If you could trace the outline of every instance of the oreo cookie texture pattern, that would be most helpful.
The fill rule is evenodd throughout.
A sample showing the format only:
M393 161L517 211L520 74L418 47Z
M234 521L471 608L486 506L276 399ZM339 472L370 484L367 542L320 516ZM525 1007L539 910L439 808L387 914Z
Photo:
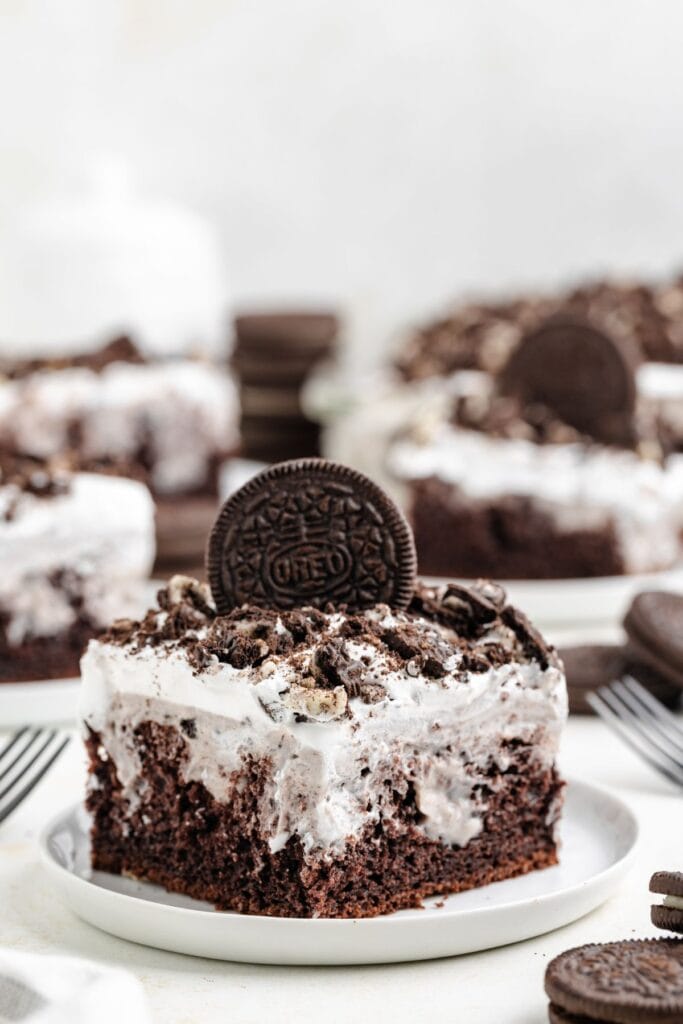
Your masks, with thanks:
M207 551L207 571L217 609L224 613L245 603L271 608L343 606L354 612L380 603L404 610L412 599L416 578L416 557L411 530L402 514L382 490L362 474L327 460L307 459L281 463L256 476L225 503L212 530Z
M602 944L591 944L569 950L555 958L547 967L545 978L545 990L551 1001L549 1016L551 1024L656 1024L683 1024L683 941L662 939L622 941Z
M634 416L636 400L635 370L638 364L638 354L633 348L575 317L555 316L524 336L510 357L501 375L500 384L503 393L519 398L525 405L540 404L551 410L565 423L599 441L627 445L633 443L635 436Z

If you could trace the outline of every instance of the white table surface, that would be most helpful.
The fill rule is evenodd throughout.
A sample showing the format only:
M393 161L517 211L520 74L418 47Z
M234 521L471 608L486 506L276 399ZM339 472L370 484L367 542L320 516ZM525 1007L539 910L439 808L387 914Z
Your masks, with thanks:
M561 761L564 773L602 784L622 796L641 820L642 838L634 868L619 895L585 918L559 931L519 944L464 957L402 965L349 968L283 968L214 962L159 951L112 938L77 919L65 906L39 863L35 839L43 823L61 808L77 800L83 788L84 768L79 742L74 743L28 801L0 829L0 945L33 952L74 954L132 970L145 984L154 1024L261 1024L269 1022L321 1023L368 1021L492 1024L540 1024L548 1019L542 985L545 965L554 954L580 943L650 935L648 882L650 874L659 868L683 869L683 800L680 793L644 765L596 720L572 719L565 733Z

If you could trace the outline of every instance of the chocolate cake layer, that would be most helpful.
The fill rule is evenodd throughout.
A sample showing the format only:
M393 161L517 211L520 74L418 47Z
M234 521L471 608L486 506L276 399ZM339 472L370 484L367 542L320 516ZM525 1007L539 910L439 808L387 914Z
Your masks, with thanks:
M451 485L434 477L414 483L410 518L414 529L420 572L429 576L477 578L482 575L503 579L555 579L620 575L626 571L614 528L608 523L593 529L560 530L554 517L529 498L508 495L496 501L474 500Z
M77 618L71 625L56 636L25 636L19 644L14 645L9 642L7 636L7 617L0 614L0 683L13 682L23 682L78 677L80 673L80 659L89 641L102 630L86 616Z
M481 795L487 806L482 831L464 847L450 846L428 839L417 827L421 818L412 784L398 765L395 774L385 780L385 802L392 815L365 829L339 856L322 851L315 857L305 856L300 839L293 837L275 854L258 828L258 804L268 784L270 768L248 761L234 782L236 797L228 803L218 803L200 782L184 783L183 766L188 757L187 739L179 730L144 721L134 731L142 765L139 801L133 807L122 790L117 768L94 733L87 739L91 770L97 783L90 791L87 806L93 816L92 841L94 868L154 882L171 891L212 902L218 909L286 917L367 917L420 905L424 897L463 891L558 863L554 831L562 786L554 769L538 770L527 747L510 744L509 763L503 778L493 763L489 770L491 789L482 784ZM184 728L192 732L191 719Z

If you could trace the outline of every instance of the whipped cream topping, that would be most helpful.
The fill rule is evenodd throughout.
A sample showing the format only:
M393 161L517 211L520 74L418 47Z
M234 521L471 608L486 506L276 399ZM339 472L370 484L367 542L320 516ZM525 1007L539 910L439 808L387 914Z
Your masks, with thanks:
M637 375L637 385L639 398L655 410L661 423L669 433L675 445L683 447L683 365L658 363L644 363L639 369Z
M156 493L167 494L191 491L206 485L212 459L236 446L238 405L234 384L225 370L197 361L179 360L138 365L124 362L111 363L99 373L83 366L56 370L42 370L21 379L5 382L0 390L0 442L36 457L48 458L76 446L85 459L116 458L135 458L142 449L151 461L151 483Z
M664 465L640 457L635 451L582 444L537 444L526 440L494 437L442 423L428 436L420 439L404 438L396 441L388 455L389 470L399 479L407 482L434 477L451 484L475 501L485 502L508 495L528 496L536 500L561 528L569 530L614 524L628 571L636 573L669 566L677 560L680 549L679 534L683 524L683 456L673 454Z
M46 498L20 489L13 483L0 487L0 549L3 557L0 578L0 611L8 618L7 635L11 644L19 644L29 636L55 636L74 622L78 613L89 616L95 625L104 626L111 618L128 612L135 597L134 607L139 607L139 587L148 576L154 559L154 507L146 486L126 479L90 474L76 474L69 477L67 491Z
M485 787L495 787L511 761L513 746L527 744L533 764L552 766L567 710L564 675L555 656L512 610L495 612L459 628L429 617L429 602L404 614L379 606L357 616L303 610L294 618L268 613L266 629L259 609L246 609L231 619L185 613L187 626L177 631L178 605L151 614L145 630L133 629L118 639L114 629L104 639L91 642L82 663L83 684L81 713L86 727L98 734L133 810L144 800L134 730L139 723L150 720L183 732L186 752L182 772L186 781L200 781L217 801L228 802L247 758L270 765L269 780L259 804L259 826L274 853L297 835L305 851L338 850L372 824L391 816L393 789L412 785L424 835L447 844L464 845L480 832L486 810ZM450 604L466 603L460 587ZM224 636L224 651L214 640Z

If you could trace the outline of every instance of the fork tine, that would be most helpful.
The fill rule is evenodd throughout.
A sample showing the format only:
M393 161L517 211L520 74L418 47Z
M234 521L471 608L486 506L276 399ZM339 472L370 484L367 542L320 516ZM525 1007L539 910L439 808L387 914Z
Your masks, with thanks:
M10 762L2 766L2 771L0 771L0 782L4 779L11 773L13 768L17 765L43 733L43 729L36 728L28 731L28 735L26 735L26 730L20 731L10 742L10 747L12 752L20 738L25 738L25 742L21 746L19 750Z
M600 691L588 694L586 699L590 705L609 727L616 731L626 744L657 771L679 786L683 786L683 769L645 741L644 735L639 731L626 723L612 708L604 699L602 691L610 692L604 686Z
M44 743L38 747L37 751L33 752L36 741L39 741L45 735L44 730L38 729L35 733L33 737L30 741L24 748L21 754L16 757L10 768L17 764L25 754L32 753L30 760L21 764L20 769L13 778L8 781L3 789L0 789L0 801L32 767L49 745L56 735L56 731L52 730L47 734L47 738ZM0 781L5 780L10 769L6 769L0 776Z
M630 675L626 675L614 684L625 700L627 693L644 710L652 721L658 723L658 727L666 734L683 756L683 728L679 725L675 716L641 684Z
M10 736L0 752L0 765L5 757L15 746L22 736L24 736L28 730L28 726L25 726Z
M653 721L651 717L643 712L637 704L633 707L633 698L626 691L626 697L620 689L620 685L618 681L600 689L601 695L616 714L642 736L644 740L654 747L677 767L683 770L683 756L670 741L666 733L662 734L660 730L658 721Z
M71 737L67 735L50 755L46 761L37 765L35 771L31 774L23 787L15 793L5 805L0 807L0 824L22 803L44 776L70 742ZM48 741L41 750L46 751L48 745L60 737L53 731ZM26 773L23 773L16 782L26 779ZM36 763L37 757L31 763L31 768Z

